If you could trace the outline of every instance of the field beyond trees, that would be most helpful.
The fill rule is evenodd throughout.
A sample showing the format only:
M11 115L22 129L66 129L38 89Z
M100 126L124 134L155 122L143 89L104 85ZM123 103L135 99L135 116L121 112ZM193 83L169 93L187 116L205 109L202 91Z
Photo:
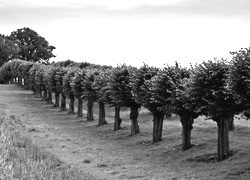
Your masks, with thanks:
M217 126L215 122L211 120L204 120L205 117L198 117L194 122L192 133L192 142L194 146L190 149L185 151L181 151L181 124L178 117L165 118L163 130L163 141L156 143L151 143L152 135L153 117L148 111L142 109L138 118L141 134L130 136L130 128L129 109L122 109L121 114L123 121L121 125L123 129L116 131L113 130L114 115L114 109L106 106L106 119L108 124L101 126L97 126L98 112L98 107L96 103L94 106L94 117L95 121L86 121L87 112L85 110L82 118L77 118L75 114L70 114L44 102L36 95L15 85L0 85L0 117L6 117L5 120L11 119L13 124L23 136L30 138L35 145L42 151L49 152L66 164L84 171L100 179L210 179L250 179L250 143L249 139L250 135L250 121L243 119L239 119L235 120L235 131L230 131L230 144L231 156L226 160L219 162L216 160L217 144ZM83 109L87 109L86 103L83 103Z

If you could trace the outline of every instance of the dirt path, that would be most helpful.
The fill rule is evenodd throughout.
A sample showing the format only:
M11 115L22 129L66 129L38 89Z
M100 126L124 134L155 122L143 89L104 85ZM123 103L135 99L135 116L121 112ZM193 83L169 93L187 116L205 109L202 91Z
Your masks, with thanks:
M198 163L187 160L212 152L216 152L216 133L217 129L215 123L208 121L198 121L195 125L192 142L198 145L186 152L180 151L181 137L181 127L179 120L168 121L164 126L163 141L159 143L150 144L152 127L151 116L139 117L139 121L141 130L141 134L134 136L130 136L130 123L126 115L122 124L124 130L113 131L113 119L107 119L108 123L107 125L96 127L98 121L86 122L86 112L83 118L76 118L76 115L70 115L66 112L62 112L57 108L52 107L44 102L30 91L28 91L14 85L0 85L0 116L10 116L15 119L20 125L21 130L34 140L34 142L42 148L53 153L68 164L78 167L100 178L111 179L213 179L222 179L232 172L231 168L235 170L233 162L227 161L222 164L216 163ZM240 145L238 140L231 137L232 141L232 146L241 146L243 155L248 151L243 150L250 147L248 138L250 134L249 128L239 126L245 130L243 135L239 134L235 137L240 136L243 143ZM235 162L243 163L239 159L240 153L235 156ZM250 164L246 160L245 165ZM250 125L249 121L247 126Z

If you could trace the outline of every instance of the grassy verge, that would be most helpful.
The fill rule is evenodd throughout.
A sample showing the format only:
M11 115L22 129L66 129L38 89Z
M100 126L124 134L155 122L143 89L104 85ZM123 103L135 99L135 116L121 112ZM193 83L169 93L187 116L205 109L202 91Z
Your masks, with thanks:
M34 180L32 179L41 180L68 180L92 180L96 178L78 169L71 167L63 162L59 159L48 152L44 151L40 149L32 143L32 140L27 137L24 137L15 127L11 119L0 118L0 179L8 180L9 179L25 179Z

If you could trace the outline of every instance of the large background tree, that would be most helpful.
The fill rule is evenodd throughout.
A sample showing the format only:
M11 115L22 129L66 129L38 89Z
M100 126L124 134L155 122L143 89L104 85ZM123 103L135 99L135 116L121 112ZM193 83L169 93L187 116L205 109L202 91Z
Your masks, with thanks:
M11 33L10 37L18 46L20 50L18 54L18 58L23 60L35 62L39 62L43 63L48 64L49 59L56 56L51 52L56 48L53 46L49 45L48 41L43 37L33 30L29 28L25 27L26 28L18 29Z
M18 47L15 43L16 42L11 41L10 38L0 34L0 67L6 62L7 62L11 59L12 59L16 58L19 52L19 48Z

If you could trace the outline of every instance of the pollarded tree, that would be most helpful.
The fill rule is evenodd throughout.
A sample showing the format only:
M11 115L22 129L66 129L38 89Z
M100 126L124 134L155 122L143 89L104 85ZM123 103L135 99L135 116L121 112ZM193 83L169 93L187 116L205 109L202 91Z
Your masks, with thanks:
M11 64L11 68L12 74L15 79L17 78L18 80L18 84L21 85L22 85L22 79L19 67L21 64L25 62L26 61L18 60L20 59L15 59L13 60L12 60L10 64Z
M36 76L37 72L40 68L40 65L42 64L32 64L34 65L30 68L29 73L29 78L28 83L30 87L29 89L33 91L35 94L39 94L41 90L39 86L37 85L37 81Z
M23 83L25 89L29 89L29 82L28 84L29 80L29 70L33 67L34 63L30 62L24 62L26 63L22 63L19 67L20 71L21 78L22 77L24 82Z
M39 68L37 70L35 74L35 83L38 89L39 89L40 97L44 98L41 100L46 101L47 97L47 91L45 82L44 78L45 70L48 66L43 64L39 64Z
M157 86L156 82L157 82L156 76L160 71L160 69L153 67L149 67L149 66L145 64L131 77L131 81L132 93L135 99L138 104L142 104L145 107L150 110L150 111L153 115L153 142L157 142L161 140L162 140L162 135L163 121L165 113L165 111L163 108L159 108L165 106L159 101L158 103L157 97L158 89L157 91Z
M2 83L8 84L13 78L12 72L11 69L11 65L10 67L11 63L9 62L5 63L4 63L2 67L0 69L0 82L4 82Z
M82 94L83 96L82 82L85 77L86 73L86 70L79 70L75 72L75 76L73 77L73 81L71 82L71 86L74 93L74 96L78 99L77 112L77 116L82 118L83 114L82 108L83 102L81 98Z
M62 67L61 69L60 67L60 70L56 72L55 78L56 84L56 92L60 93L61 95L61 103L60 107L62 111L65 111L66 109L66 95L64 91L63 90L63 78L66 73L67 73L67 69Z
M44 74L46 66L47 65L41 64L37 64L38 67L35 72L35 83L37 94L40 95L38 96L42 98L42 100L45 100L47 98L46 87L44 80Z
M191 90L192 90L190 86L191 82L191 71L185 68L181 68L177 63L176 66L171 68L173 68L173 70L170 76L174 79L173 80L176 89L175 89L172 94L171 106L172 112L179 115L182 126L182 150L186 150L192 147L191 140L191 130L193 129L193 125L194 119L198 117L199 113L196 110L195 103L191 95Z
M50 93L54 92L55 94L55 102L54 106L57 107L59 107L60 97L60 92L58 92L56 86L57 88L56 79L55 77L57 72L60 71L61 68L60 67L50 66L46 72L45 70L45 78L44 80L46 84L46 88L48 89L49 93Z
M85 75L82 79L81 84L82 82L82 95L81 97L82 99L87 101L87 121L92 121L94 120L93 113L93 105L97 100L97 94L95 90L92 86L92 85L94 82L94 78L99 75L99 69L94 69L92 68L85 71Z
M131 66L126 66L125 64L117 67L112 71L112 75L110 81L110 92L111 104L116 107L125 107L130 108L131 131L132 135L140 133L139 125L137 120L141 106L142 105L136 102L132 92L132 87L130 81L132 77L132 73L133 75L137 70L136 68Z
M229 66L227 61L222 59L223 60L219 60L204 62L200 65L196 65L194 70L194 74L192 78L191 89L190 91L198 108L198 112L200 112L205 115L208 116L217 123L218 129L218 161L222 160L228 157L230 153L229 146L229 119L232 114L234 115L240 109L236 103L234 98L233 93L228 83L229 71Z
M39 62L43 63L48 64L49 59L56 56L51 52L56 48L54 46L50 46L46 39L33 30L29 28L25 27L26 28L18 29L15 31L11 32L10 38L18 45L19 49L18 58L23 60L35 62Z
M231 62L230 71L230 86L231 86L234 93L236 99L237 99L236 103L239 105L244 105L244 113L248 118L249 116L247 112L248 112L250 108L249 106L250 98L250 48L246 48L236 52L232 52L230 53L234 56Z
M76 74L76 72L79 72L80 70L79 68L75 67L70 67L66 69L68 70L67 71L63 78L63 92L67 97L68 95L69 101L69 114L73 114L75 113L74 110L74 105L75 99L74 92L72 88L71 84L73 81L73 79Z
M107 124L107 122L105 119L105 105L106 99L108 95L106 92L107 92L107 84L110 80L110 76L112 72L113 71L109 68L106 69L104 68L100 69L99 70L99 74L95 76L94 77L94 81L91 86L92 86L92 89L94 89L97 97L97 101L99 105L99 125Z

